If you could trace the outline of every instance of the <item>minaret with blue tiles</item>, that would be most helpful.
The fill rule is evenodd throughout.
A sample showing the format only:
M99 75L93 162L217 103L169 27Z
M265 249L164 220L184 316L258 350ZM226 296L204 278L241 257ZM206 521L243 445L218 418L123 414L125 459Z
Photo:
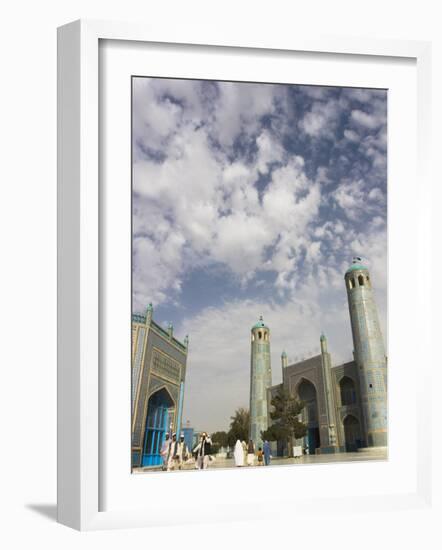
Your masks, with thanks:
M345 273L345 277L354 348L354 357L359 373L361 397L367 439L366 443L367 447L387 446L387 363L383 339L380 327L377 309L374 297L371 277L368 269L362 262L361 257L355 257L352 264Z
M268 413L267 390L272 384L270 350L270 329L265 324L261 315L259 321L251 328L251 360L250 383L250 425L249 436L253 441L257 449L262 443L261 432L267 430L268 426Z

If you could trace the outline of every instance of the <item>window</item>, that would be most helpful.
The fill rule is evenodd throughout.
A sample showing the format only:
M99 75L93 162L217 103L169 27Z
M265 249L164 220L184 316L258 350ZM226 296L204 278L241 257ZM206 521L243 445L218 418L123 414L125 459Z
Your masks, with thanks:
M355 284L355 282L353 278L349 279L349 288L352 289L354 288Z
M258 336L261 341L262 337L262 332L260 331L259 330L258 335Z
M359 275L358 278L359 287L360 286L364 286L364 279L363 275Z

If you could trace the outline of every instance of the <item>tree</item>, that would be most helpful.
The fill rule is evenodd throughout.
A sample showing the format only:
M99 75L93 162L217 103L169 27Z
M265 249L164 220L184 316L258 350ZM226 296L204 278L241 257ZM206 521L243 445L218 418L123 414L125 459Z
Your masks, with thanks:
M304 402L295 400L282 386L271 400L272 409L270 415L273 422L271 426L266 430L261 432L261 437L263 440L276 441L287 441L289 450L289 456L292 454L293 439L298 439L304 437L308 431L306 425L299 420L299 416L305 406Z
M243 441L248 441L249 431L250 415L248 410L241 407L236 410L234 414L231 418L230 428L228 434L228 442L229 446L234 446L237 440Z
M218 432L214 432L211 436L212 442L213 443L212 450L215 454L218 452L221 447L225 447L224 448L228 446L228 436L227 432L223 431L216 431Z

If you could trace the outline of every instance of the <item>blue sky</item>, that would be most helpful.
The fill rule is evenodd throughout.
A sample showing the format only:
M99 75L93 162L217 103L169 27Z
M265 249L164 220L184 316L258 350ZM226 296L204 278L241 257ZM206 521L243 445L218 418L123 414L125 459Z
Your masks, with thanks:
M250 358L250 328L262 313L271 330L273 383L281 381L280 354L284 349L292 360L318 353L321 330L327 335L334 365L352 358L352 344L343 275L355 254L363 257L371 272L382 326L386 340L387 257L387 91L377 90L291 85L259 84L144 78L133 79L133 310L141 313L150 301L154 304L154 319L161 324L173 322L178 339L189 333L190 341L184 415L194 427L211 431L228 428L229 418L237 406L248 406Z

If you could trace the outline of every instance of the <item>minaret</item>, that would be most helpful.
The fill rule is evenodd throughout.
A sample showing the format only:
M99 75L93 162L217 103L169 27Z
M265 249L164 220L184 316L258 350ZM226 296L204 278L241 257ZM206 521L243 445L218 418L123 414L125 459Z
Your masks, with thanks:
M153 317L153 307L152 303L149 303L146 309L146 325L150 325Z
M335 403L332 384L331 365L331 358L328 350L327 339L323 332L320 337L321 361L325 395L325 403L328 422L328 446L330 451L337 452Z
M345 277L354 347L354 357L359 373L362 406L367 438L366 443L368 447L387 446L387 374L385 350L378 317L377 309L374 299L371 278L367 267L362 264L362 259L357 256L345 274Z
M259 320L251 329L251 363L250 386L250 425L249 436L254 442L256 447L262 445L261 432L268 428L268 414L267 389L272 385L271 374L270 345L270 329L265 325L261 316Z

